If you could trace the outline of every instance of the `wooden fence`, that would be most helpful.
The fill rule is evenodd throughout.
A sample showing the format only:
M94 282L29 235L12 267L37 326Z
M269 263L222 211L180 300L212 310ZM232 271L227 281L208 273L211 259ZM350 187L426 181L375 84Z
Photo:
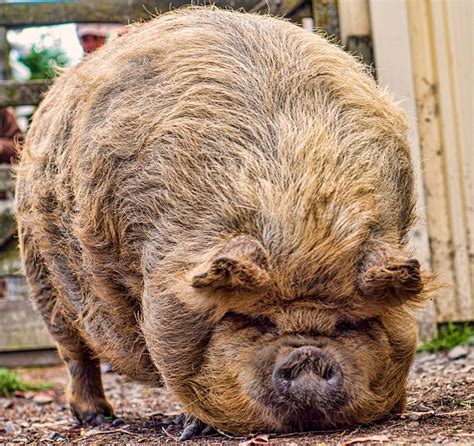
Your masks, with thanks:
M423 165L427 221L431 246L431 260L433 268L451 288L439 294L435 304L439 321L474 319L474 136L473 130L474 118L473 74L474 64L473 2L469 0L458 0L454 2L429 0L420 2L407 2L407 8L411 41L415 95Z
M391 91L404 107L411 125L411 151L417 176L418 212L421 217L412 237L413 245L423 263L438 274L440 282L447 285L436 293L434 300L419 317L428 333L433 322L462 321L474 321L474 199L473 92L473 12L474 2L467 0L446 1L442 0L339 0L342 41L351 35L372 35L377 80Z
M432 305L437 322L474 320L474 205L473 88L473 2L469 0L446 1L432 0L393 0L389 2L370 0L370 9L375 48L375 58L380 82L396 92L412 123L412 152L418 174L419 213L423 217L417 229L418 248L421 254L446 286L438 292Z

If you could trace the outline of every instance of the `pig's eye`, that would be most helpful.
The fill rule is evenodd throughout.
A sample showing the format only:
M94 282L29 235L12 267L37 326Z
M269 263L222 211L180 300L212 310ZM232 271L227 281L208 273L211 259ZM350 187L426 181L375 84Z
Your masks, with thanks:
M350 331L368 331L372 329L379 322L377 318L371 318L363 320L342 320L338 322L335 329L341 332Z
M232 323L235 327L239 329L250 328L255 328L263 333L270 332L276 330L276 326L271 319L265 316L255 316L257 317L231 311L226 313L222 320L228 322Z

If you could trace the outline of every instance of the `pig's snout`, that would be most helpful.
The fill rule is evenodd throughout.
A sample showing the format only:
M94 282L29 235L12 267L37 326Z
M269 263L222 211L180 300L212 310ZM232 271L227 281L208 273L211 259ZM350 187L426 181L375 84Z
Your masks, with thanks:
M287 356L280 359L275 366L272 377L274 390L278 395L280 401L284 400L289 407L296 409L323 410L335 406L341 402L343 386L343 376L341 368L337 361L328 353L316 346L302 346L293 349Z

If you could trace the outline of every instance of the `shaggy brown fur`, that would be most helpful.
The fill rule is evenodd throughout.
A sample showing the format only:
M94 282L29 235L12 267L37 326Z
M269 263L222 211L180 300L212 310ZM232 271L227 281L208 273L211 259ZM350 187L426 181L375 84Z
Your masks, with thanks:
M402 252L414 217L413 179L403 114L386 93L379 90L357 61L320 37L279 19L206 8L191 8L168 13L112 41L57 79L35 116L18 171L17 210L22 256L32 298L56 340L71 373L70 404L80 420L91 423L95 416L111 414L101 386L97 357L105 360L132 378L155 386L163 382L178 396L186 411L205 422L237 434L261 430L284 431L374 420L405 406L405 380L416 346L416 326L408 308L422 299L423 280L417 263ZM321 374L335 369L343 384L332 397L313 395L322 404L301 415L302 400L290 404L275 389L273 371L302 371Z

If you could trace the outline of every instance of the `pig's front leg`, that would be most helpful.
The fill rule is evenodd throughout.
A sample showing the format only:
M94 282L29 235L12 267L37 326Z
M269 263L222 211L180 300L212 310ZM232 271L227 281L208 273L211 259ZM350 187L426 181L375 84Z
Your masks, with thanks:
M60 351L67 366L70 378L69 384L67 390L67 398L72 414L81 424L98 425L110 421L115 418L112 407L107 401L105 397L101 379L100 363L99 360L91 356L86 348L72 355L68 351L67 353L60 347Z
M179 424L184 428L179 439L181 441L185 441L199 435L208 435L214 432L214 428L204 423L198 419L192 416L182 415L184 416L180 417Z

